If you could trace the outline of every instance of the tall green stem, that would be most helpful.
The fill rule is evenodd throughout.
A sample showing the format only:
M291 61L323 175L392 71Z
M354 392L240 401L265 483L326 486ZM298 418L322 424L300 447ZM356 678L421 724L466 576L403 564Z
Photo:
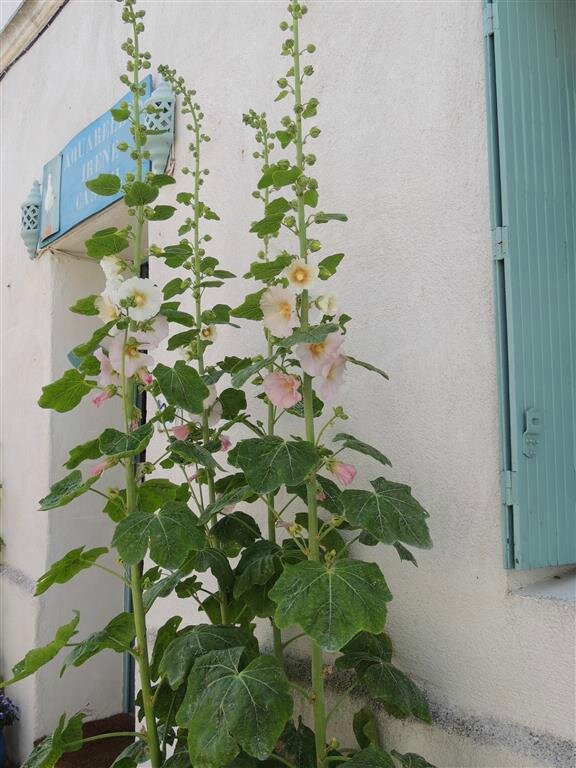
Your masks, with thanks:
M194 224L193 228L194 254L194 261L193 266L195 279L194 286L195 317L196 327L200 333L202 326L202 290L200 286L202 279L202 271L201 267L202 257L200 251L201 242L200 235L201 206L200 195L200 188L201 166L200 160L202 139L200 129L200 121L191 98L186 97L185 102L191 113L194 129ZM206 446L210 441L210 430L208 408L203 408L201 420L203 442ZM197 355L198 373L202 378L205 373L204 355L201 336L198 336ZM216 499L214 479L214 472L207 468L208 499L210 504L214 503ZM228 623L228 613L226 597L222 591L219 599L222 624Z
M146 624L143 597L141 563L130 568L130 583L137 643L137 652L136 656L139 670L150 757L152 768L161 768L161 755L152 695ZM133 61L133 112L134 146L136 154L136 180L141 181L143 176L142 150L139 71L140 57L138 41L139 23L131 8L134 38ZM123 369L122 374L122 389L126 432L131 432L135 393L135 386L132 380L128 380ZM136 221L134 233L134 271L138 273L143 259L142 246L142 237L145 218L143 206L137 206L136 211ZM127 512L129 515L137 512L137 492L136 479L132 462L126 460L125 465Z
M267 509L268 539L273 543L277 542L276 529L275 498L274 492L267 495ZM275 622L271 620L274 653L279 662L283 664L283 647L281 630L276 626ZM269 165L270 158L269 153L269 136L267 126L264 119L262 126L263 158L265 166ZM271 436L275 434L275 407L269 400L267 411L267 434ZM274 350L269 332L266 331L268 352L268 356L271 357ZM264 237L264 249L266 261L269 257L269 236ZM270 188L266 187L264 191L264 202L265 210L268 205L270 198ZM269 373L274 370L273 363L268 366Z
M314 725L318 768L324 768L326 752L326 716L322 650L315 641L311 641L312 684ZM305 170L303 144L301 74L299 39L299 15L296 9L292 12L294 45L293 49L296 144L296 165L304 174ZM309 560L320 561L318 533L318 518L315 475L311 475L307 482L307 496L309 547ZM306 440L315 445L315 433L312 379L308 374L304 374L302 389L305 422ZM308 261L307 228L303 192L300 188L297 195L297 218L299 241L299 254L301 259ZM301 329L306 330L309 325L309 300L308 291L304 289L300 306L301 314Z

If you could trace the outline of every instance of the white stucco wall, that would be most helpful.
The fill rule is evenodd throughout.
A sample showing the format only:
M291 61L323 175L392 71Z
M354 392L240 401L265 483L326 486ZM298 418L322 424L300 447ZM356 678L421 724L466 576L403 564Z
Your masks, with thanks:
M322 208L348 212L350 223L325 230L325 254L342 250L349 256L333 284L344 310L353 316L348 346L358 358L371 360L388 370L392 381L383 385L358 369L349 371L342 399L352 417L346 429L383 449L395 464L391 476L409 483L430 512L434 550L418 554L419 568L399 563L394 552L368 549L357 554L380 561L394 596L388 625L402 665L429 691L437 718L434 727L381 721L393 747L421 752L440 767L568 766L574 718L574 601L520 595L510 590L548 574L509 575L502 567L495 342L489 223L482 17L480 1L398 2L312 2L303 36L318 45L314 92L322 102L317 123L324 132L316 144ZM72 417L51 417L34 407L40 384L63 370L64 355L85 332L62 313L75 294L94 292L98 278L89 264L58 257L30 264L18 236L17 207L43 166L78 130L111 105L123 89L116 79L124 61L118 46L125 34L114 1L70 2L49 29L8 74L0 87L4 106L3 175L4 410L3 535L8 542L4 562L35 579L55 557L81 541L105 538L103 517L83 503L45 516L35 506L81 431ZM247 226L260 212L250 193L257 177L251 134L240 121L249 106L280 117L287 107L270 104L286 61L278 56L282 2L163 2L144 2L148 11L145 43L155 62L173 64L198 91L212 142L205 148L210 174L205 193L223 220L214 229L213 253L236 274L242 275L258 247ZM32 600L4 578L2 666L9 667L34 638L48 636L67 614L62 597L85 601L86 622L94 627L121 609L114 588L96 606L93 585L108 582L93 572L42 601ZM120 700L105 700L120 660L111 654L67 675L57 687L51 672L14 690L28 708L33 699L41 713L30 722L28 710L22 727L22 744L49 728L62 708L84 705L89 694L95 713L118 710ZM229 353L262 351L259 329L249 326L245 334L223 331L220 344ZM150 226L150 242L172 242L177 224L173 221ZM185 130L178 125L175 170L187 164ZM189 609L180 601L163 600L153 620ZM230 283L217 300L240 301L239 283ZM362 479L374 469L361 463ZM156 264L152 276L164 279Z

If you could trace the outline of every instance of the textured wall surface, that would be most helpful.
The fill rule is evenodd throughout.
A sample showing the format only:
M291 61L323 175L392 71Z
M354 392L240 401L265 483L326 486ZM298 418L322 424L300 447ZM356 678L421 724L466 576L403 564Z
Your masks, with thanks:
M380 561L394 596L388 623L400 664L429 691L437 716L435 727L381 722L400 751L419 750L439 766L567 766L565 740L571 739L574 715L574 603L513 595L510 589L548 574L510 577L502 567L495 346L489 215L481 0L428 2L312 2L303 36L318 45L313 93L321 102L317 123L324 132L316 144L322 209L348 212L350 223L326 229L324 254L343 250L349 255L333 285L344 311L353 316L348 343L354 355L386 368L392 380L384 385L359 369L349 371L342 399L352 417L346 429L381 448L394 462L390 477L409 483L430 513L435 549L418 555L419 569L398 562L395 552L368 549L357 554ZM7 75L0 88L4 106L2 244L4 309L4 467L3 528L7 544L5 562L35 579L51 559L85 539L105 541L108 533L95 505L39 515L35 505L82 430L71 416L51 418L34 407L40 384L63 369L65 354L86 328L62 314L73 294L97 291L100 278L87 262L48 257L30 264L18 237L17 208L45 161L122 93L120 42L124 36L116 2L71 0L51 27ZM242 124L241 113L252 107L280 117L287 108L270 104L285 61L278 56L283 2L163 2L144 2L148 12L145 42L156 62L173 64L198 90L212 142L206 147L207 199L223 219L213 230L213 250L225 266L241 276L258 248L247 229L260 210L250 194L257 178L251 134ZM43 602L33 601L14 584L4 585L2 666L9 667L34 637L46 637L67 613L61 598L73 595L91 628L118 611L120 596L112 589L98 604L92 599L96 583L106 585L105 576L92 571L68 591L63 587ZM14 691L27 708L35 701L38 715L23 724L23 744L52 725L61 709L83 706L89 695L98 714L119 708L118 659L108 655L70 673L55 687L52 671ZM222 331L221 344L229 354L262 352L262 338L256 324L245 333ZM175 220L151 225L150 242L174 242ZM186 133L180 120L176 144L176 172L188 162ZM153 620L190 610L180 601L163 600ZM216 299L240 303L239 283L231 282ZM368 480L375 468L361 464L360 480ZM537 752L544 739L551 749Z

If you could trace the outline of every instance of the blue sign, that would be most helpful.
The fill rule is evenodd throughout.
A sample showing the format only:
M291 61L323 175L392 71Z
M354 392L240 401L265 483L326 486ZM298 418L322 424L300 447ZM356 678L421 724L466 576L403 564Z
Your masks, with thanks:
M108 110L73 138L56 157L43 167L42 203L40 226L40 247L44 247L65 234L82 221L103 210L123 196L122 191L113 196L105 197L94 194L86 188L85 182L103 173L116 174L122 179L127 172L134 172L134 162L128 152L121 152L116 148L119 142L133 143L129 121L116 122ZM144 81L146 98L150 95L152 88L152 79L149 75ZM122 101L132 103L132 94L128 93L113 106L117 108ZM149 170L150 162L145 160L145 170Z

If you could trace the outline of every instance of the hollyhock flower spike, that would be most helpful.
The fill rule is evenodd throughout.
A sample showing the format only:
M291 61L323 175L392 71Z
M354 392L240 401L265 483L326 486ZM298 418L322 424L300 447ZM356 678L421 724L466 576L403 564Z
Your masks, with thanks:
M291 290L278 286L270 286L263 294L260 300L260 305L263 315L263 325L275 336L282 338L290 337L293 327L297 326L298 320L295 310L295 296Z
M335 461L335 460L328 463L327 468L343 486L347 486L351 484L356 477L357 471L355 467L340 461Z
M323 342L312 344L303 344L296 346L295 351L304 372L311 376L321 376L326 366L335 360L344 341L344 336L338 332L329 334Z
M113 369L121 374L123 365L126 377L132 377L142 368L149 368L154 365L154 361L152 357L139 350L138 343L134 338L130 337L126 340L124 334L119 334L110 342L109 357Z
M333 360L326 364L322 371L321 377L315 382L315 386L321 398L326 401L330 401L334 399L343 381L346 364L346 360L344 356L340 355Z
M139 322L150 319L158 314L161 305L163 301L163 296L162 292L151 280L146 278L132 277L123 282L117 291L118 301L127 311L130 318Z
M292 407L302 399L302 395L299 391L300 383L299 379L294 376L288 374L277 372L271 372L263 379L263 389L271 403L275 406L286 409Z
M314 283L318 276L319 272L318 268L314 265L309 264L303 260L299 259L293 261L283 272L283 276L288 279L289 283L298 293L305 289L309 289Z

